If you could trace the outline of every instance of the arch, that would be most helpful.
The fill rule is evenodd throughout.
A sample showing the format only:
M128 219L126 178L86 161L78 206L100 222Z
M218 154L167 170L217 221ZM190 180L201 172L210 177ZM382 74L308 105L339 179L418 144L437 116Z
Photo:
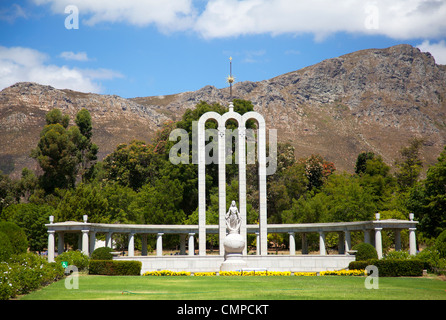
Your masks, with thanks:
M233 111L233 107L231 102L228 112L222 115L215 112L207 112L200 117L198 124L198 176L199 184L198 188L199 208L199 255L206 255L206 216L205 155L205 124L207 120L212 119L217 120L219 133L218 140L219 200L219 237L220 255L224 255L223 241L226 235L225 215L226 211L226 155L225 151L226 143L225 139L226 131L226 122L229 120L235 120L238 124L239 144L238 142L239 186L239 210L242 220L242 224L240 228L240 234L246 239L247 235L246 189L246 122L251 119L256 119L259 125L258 142L259 175L260 241L261 241L260 252L262 255L267 253L267 249L266 208L266 144L265 121L263 117L255 111L248 112L243 115ZM246 254L246 245L243 253Z

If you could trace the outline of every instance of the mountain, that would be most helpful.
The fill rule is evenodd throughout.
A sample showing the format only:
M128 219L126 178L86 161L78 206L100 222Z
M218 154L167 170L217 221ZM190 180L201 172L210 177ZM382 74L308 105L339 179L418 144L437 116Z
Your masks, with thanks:
M296 148L296 157L303 157L317 153L335 164L338 170L353 171L357 155L363 151L371 151L382 156L387 164L392 165L398 156L398 151L413 137L424 138L422 156L426 166L434 163L446 143L446 66L436 64L432 55L405 44L388 48L362 50L324 61L308 67L259 82L237 82L233 88L234 97L252 101L255 110L264 116L269 129L277 129L279 141L289 142ZM56 89L52 87L33 83L18 83L0 92L0 170L17 178L24 166L37 170L37 163L29 157L30 150L36 146L40 132L45 122L45 114L54 107L59 108L73 119L78 110L84 107L90 111L93 119L93 140L99 146L101 158L115 149L118 144L137 139L148 141L164 121L180 119L185 110L194 107L199 101L216 102L227 105L230 98L228 88L219 89L212 86L206 86L196 91L164 96L141 97L126 99L113 95L103 95Z

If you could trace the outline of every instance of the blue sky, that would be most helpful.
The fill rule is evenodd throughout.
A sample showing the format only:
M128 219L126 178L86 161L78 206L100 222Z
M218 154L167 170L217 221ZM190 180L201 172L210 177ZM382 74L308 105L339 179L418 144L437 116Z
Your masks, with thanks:
M390 1L334 0L128 0L30 0L16 1L2 0L0 4L0 90L19 81L31 81L86 92L118 95L127 98L142 96L164 95L197 90L206 85L212 85L221 88L227 86L225 79L229 73L229 57L233 57L233 72L237 81L260 81L357 50L372 48L383 48L402 43L408 43L432 54L438 63L446 64L446 1L434 0L394 0ZM71 27L78 17L78 28Z

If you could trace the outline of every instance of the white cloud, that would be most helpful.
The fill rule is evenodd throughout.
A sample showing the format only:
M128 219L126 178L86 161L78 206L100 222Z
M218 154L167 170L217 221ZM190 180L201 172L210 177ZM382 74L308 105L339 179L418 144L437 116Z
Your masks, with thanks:
M333 33L342 32L384 35L396 39L425 38L443 36L446 32L446 1L426 0L359 1L345 0L334 1L330 0L246 0L242 1L232 0L209 0L205 9L198 18L195 25L195 30L207 38L229 37L250 34L270 34L274 35L286 33L296 34L307 33L314 34L316 40L320 40Z
M146 26L154 23L161 31L171 31L184 30L191 27L195 14L195 10L192 4L192 0L112 0L45 0L32 0L38 5L49 4L53 12L59 14L64 14L65 7L69 5L75 5L79 11L79 17L81 22L91 26L103 22L109 22L114 23L119 22L123 22L138 26Z
M429 40L425 40L424 42L416 46L422 51L431 53L434 57L437 64L441 64L446 65L446 41L442 40L437 43L430 43L430 41Z
M64 58L65 60L84 61L88 61L90 60L87 55L86 52L80 52L76 53L69 51L65 51L60 54L60 57Z
M115 78L122 77L121 73L106 69L87 69L71 68L67 66L59 66L45 63L49 60L49 56L34 49L21 47L13 47L9 48L0 46L0 90L17 82L22 82L26 81L49 85L62 89L66 88L84 92L93 92L98 93L102 92L102 88L98 80L107 80Z

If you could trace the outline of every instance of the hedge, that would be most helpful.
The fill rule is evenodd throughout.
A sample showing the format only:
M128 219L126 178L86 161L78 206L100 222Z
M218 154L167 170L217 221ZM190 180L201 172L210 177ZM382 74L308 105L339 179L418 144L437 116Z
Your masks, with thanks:
M111 260L113 259L113 255L110 253L113 252L113 249L108 247L101 247L94 250L91 255L91 259L94 260Z
M369 265L375 265L378 269L378 276L387 277L412 276L422 276L424 267L424 262L420 260L416 259L404 260L397 259L387 260L381 260L371 259L373 260L362 261L358 261L350 262L349 266L349 270L364 269Z
M90 260L89 270L89 274L98 275L140 275L142 266L142 263L139 261L127 261L105 260Z

